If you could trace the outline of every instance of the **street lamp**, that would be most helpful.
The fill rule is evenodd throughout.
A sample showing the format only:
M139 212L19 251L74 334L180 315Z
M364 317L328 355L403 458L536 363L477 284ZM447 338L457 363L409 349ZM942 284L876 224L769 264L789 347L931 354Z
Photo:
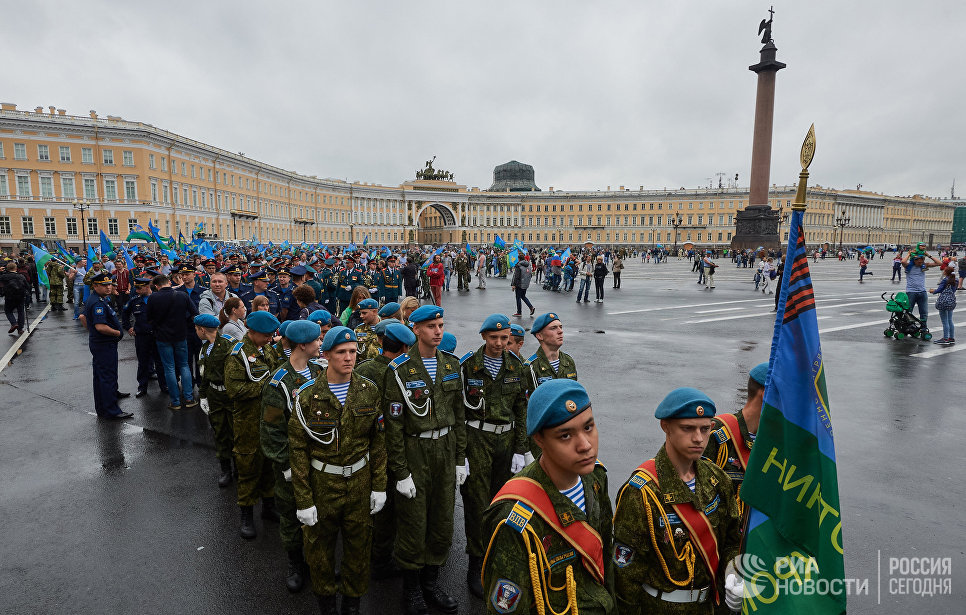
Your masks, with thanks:
M843 250L842 249L842 245L844 232L844 228L850 224L850 218L846 216L846 211L843 209L840 216L835 218L835 223L840 229L839 251Z
M683 216L681 214L677 214L677 216L672 219L672 225L674 229L674 252L676 256L677 254L678 233L678 229L682 224L683 220Z
M81 215L82 238L83 252L84 257L86 258L87 252L86 230L85 213L91 206L90 202L76 199L73 202L73 208L79 210Z
M779 205L778 212L778 233L780 245L782 241L781 226L788 220L788 214L783 212L783 207Z

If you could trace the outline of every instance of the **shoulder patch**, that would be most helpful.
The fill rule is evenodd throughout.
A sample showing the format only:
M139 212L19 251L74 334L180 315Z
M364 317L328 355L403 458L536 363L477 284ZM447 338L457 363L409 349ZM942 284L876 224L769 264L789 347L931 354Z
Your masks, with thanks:
M595 469L600 468L598 469L602 469L605 473L607 470L605 465L598 459L595 464Z
M502 615L509 613L514 612L519 604L522 592L519 586L515 583L506 579L500 578L497 582L490 597L491 605L496 612Z
M537 353L535 353L527 359L524 363L524 365L528 366L530 365L537 360Z
M293 392L293 397L298 397L302 391L311 386L315 383L315 378L310 379Z
M714 437L715 437L719 444L723 444L729 440L729 436L724 428L719 428L713 432Z
M405 353L393 359L389 364L389 367L395 371L396 369L407 361L411 358Z
M456 379L460 377L460 374L457 372L453 372L443 376L442 381L444 382Z
M234 338L229 335L225 334L220 334L220 337L225 340L230 342L234 342Z
M271 381L270 379L270 384L277 387L278 385L287 373L287 370L283 368L279 368L272 376Z
M631 486L637 489L641 489L650 480L641 473L637 472L631 477L628 483Z
M240 351L243 345L243 342L239 341L232 347L231 354L233 355L237 355Z
M472 351L468 352L460 358L460 363L461 365L465 363L474 353L475 352Z
M533 514L533 509L519 501L513 507L504 524L509 526L518 532L522 533L526 527Z

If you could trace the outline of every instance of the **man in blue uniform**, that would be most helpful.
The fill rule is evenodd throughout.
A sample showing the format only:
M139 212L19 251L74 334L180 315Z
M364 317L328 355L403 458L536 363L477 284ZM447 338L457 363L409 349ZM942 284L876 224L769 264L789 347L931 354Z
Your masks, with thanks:
M387 267L382 272L382 289L381 293L384 298L385 303L397 302L401 291L401 274L397 268L397 256L391 255L387 260Z
M109 300L113 285L113 280L108 272L102 272L90 278L90 284L95 296L89 299L82 318L82 322L89 332L89 346L92 356L94 405L98 417L107 419L116 420L131 418L133 414L121 410L117 402L118 398L129 397L128 393L118 393L118 360L117 343L123 336L121 325Z
M276 294L278 298L278 313L281 314L281 319L287 319L286 317L293 305L298 308L297 302L293 299L292 292L295 288L291 283L291 274L288 267L281 267L277 269L276 284L272 289Z
M135 296L131 298L123 308L122 317L122 327L135 339L135 347L138 364L137 371L138 389L135 397L140 398L147 394L147 388L153 369L155 374L164 374L163 368L151 325L147 320L147 300L151 293L151 278L146 277L134 279ZM167 393L167 387L163 379L159 379L159 383L162 392Z
M256 273L249 274L248 281L252 286L252 288L238 297L244 302L248 313L252 313L252 302L256 296L264 296L268 299L269 305L269 312L278 317L279 315L279 299L277 294L269 288L269 277L267 271L262 270Z

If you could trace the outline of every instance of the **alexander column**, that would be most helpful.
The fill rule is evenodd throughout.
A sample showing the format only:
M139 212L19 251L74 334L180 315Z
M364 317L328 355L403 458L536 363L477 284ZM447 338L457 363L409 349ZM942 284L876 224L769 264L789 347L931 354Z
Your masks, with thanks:
M768 196L769 189L776 73L787 65L776 60L777 49L771 36L772 23L774 11L769 9L770 19L761 21L759 29L764 45L760 51L760 62L748 68L758 75L749 199L749 205L736 215L736 232L731 244L732 249L754 249L760 246L770 249L778 248L780 244L778 233L778 213L770 208Z

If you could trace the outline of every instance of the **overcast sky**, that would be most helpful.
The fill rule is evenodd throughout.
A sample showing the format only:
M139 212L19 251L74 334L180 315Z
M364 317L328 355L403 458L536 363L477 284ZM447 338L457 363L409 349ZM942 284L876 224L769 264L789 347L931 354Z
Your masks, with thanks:
M430 156L466 186L489 187L494 166L513 159L533 165L540 188L573 189L704 187L720 171L748 186L756 84L748 66L758 61L757 25L767 14L768 2L678 1L577 2L568 0L406 1L208 1L120 2L91 0L9 3L4 14L4 85L0 98L24 109L52 105L83 116L90 110L141 121L304 174L396 185L411 178ZM966 195L966 169L962 28L966 20L966 2L893 0L775 2L773 36L787 68L778 73L771 183L796 183L798 150L810 123L815 122L818 143L810 182L832 187L948 197L954 177Z

